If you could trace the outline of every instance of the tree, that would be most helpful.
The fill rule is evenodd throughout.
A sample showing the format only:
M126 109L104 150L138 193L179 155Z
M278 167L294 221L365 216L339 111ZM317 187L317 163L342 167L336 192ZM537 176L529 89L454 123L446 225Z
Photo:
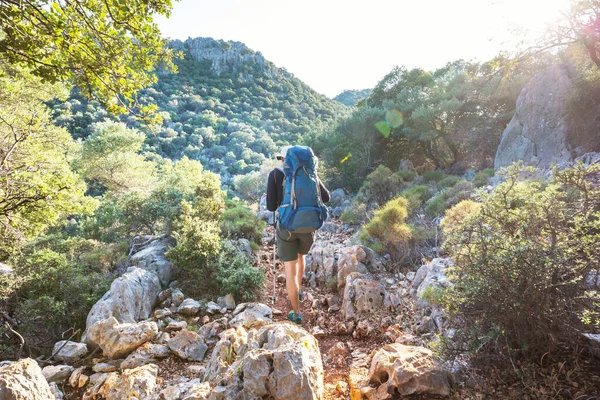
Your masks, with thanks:
M600 1L596 0L573 0L569 9L564 15L564 19L550 28L540 42L525 51L524 56L557 47L564 47L575 44L583 46L590 57L597 67L600 68Z
M66 130L51 125L48 109L41 103L64 93L60 85L42 84L41 79L15 68L0 68L0 258L4 258L26 239L34 236L62 216L88 209L84 197L85 185L82 179L71 169L70 164L76 149L76 145Z
M144 157L138 153L142 147L145 137L141 132L133 129L128 129L123 123L110 122L97 123L93 126L94 133L88 137L84 143L80 159L76 163L79 171L86 179L95 181L106 187L111 195L118 195L133 191L148 193L155 187L155 164L149 161L145 161Z
M51 82L70 81L80 88L84 95L98 100L105 105L110 112L121 113L136 108L140 115L146 116L157 107L137 104L136 91L155 83L156 79L152 72L158 67L174 71L173 50L166 47L157 25L152 21L155 14L169 16L172 6L172 0L142 0L132 1L110 0L2 0L0 4L0 56L9 62L30 68L33 74Z

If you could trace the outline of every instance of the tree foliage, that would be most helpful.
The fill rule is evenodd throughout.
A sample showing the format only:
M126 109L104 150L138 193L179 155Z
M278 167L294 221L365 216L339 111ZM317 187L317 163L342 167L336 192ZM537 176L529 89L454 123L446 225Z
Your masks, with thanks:
M0 74L0 252L0 258L4 258L21 243L26 239L33 237L62 216L87 210L93 205L84 199L85 185L83 181L71 168L70 164L77 146L65 130L52 125L47 107L41 102L61 94L60 87L43 83L38 79L19 69L5 68Z
M507 357L519 356L536 357L554 349L557 344L567 344L577 340L584 323L597 325L600 302L586 287L591 273L598 269L600 232L600 195L593 180L600 169L597 165L589 167L578 165L560 172L556 171L552 183L518 179L525 169L515 164L504 172L505 181L490 193L480 192L480 206L467 202L460 203L447 217L451 219L443 225L447 238L446 247L456 263L449 274L454 285L446 291L446 303L455 323L463 328L459 346L466 342L470 349L502 354ZM596 288L594 279L591 288Z
M172 0L142 0L136 1L102 0L62 0L58 1L36 0L5 0L0 3L0 56L12 64L26 66L35 75L51 82L68 81L78 86L85 96L99 100L113 113L121 113L138 108L136 92L140 89L156 82L154 70L158 67L174 70L172 49L167 48L153 19L155 14L169 16L172 5ZM136 109L142 116L154 111L153 107L146 105Z

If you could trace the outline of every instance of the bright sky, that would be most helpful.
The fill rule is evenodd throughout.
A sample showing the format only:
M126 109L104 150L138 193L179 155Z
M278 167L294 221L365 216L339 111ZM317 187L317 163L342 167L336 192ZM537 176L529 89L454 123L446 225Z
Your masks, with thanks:
M476 60L489 60L502 49L514 49L514 41L542 31L546 25L557 19L570 0L371 0L367 1L351 0L182 0L175 4L170 19L158 18L158 23L165 37L184 40L190 37L209 37L242 42L255 51L259 51L277 66L285 68L318 92L333 97L345 90L371 88L396 65L434 69L456 59ZM514 28L526 30L515 35Z

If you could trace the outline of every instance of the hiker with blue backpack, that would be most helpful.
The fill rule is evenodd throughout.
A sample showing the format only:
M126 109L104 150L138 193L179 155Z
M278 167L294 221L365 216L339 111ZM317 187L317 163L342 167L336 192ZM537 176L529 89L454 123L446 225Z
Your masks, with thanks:
M286 279L286 287L292 310L288 314L288 319L298 324L302 324L302 315L300 311L299 303L303 300L303 293L301 287L305 263L305 256L309 251L314 241L315 233L323 224L327 218L327 209L324 203L330 201L330 194L318 178L317 171L318 160L310 147L302 146L285 146L276 157L282 161L282 166L276 168L269 174L267 188L267 209L276 213L276 233L277 253L280 260L284 263Z

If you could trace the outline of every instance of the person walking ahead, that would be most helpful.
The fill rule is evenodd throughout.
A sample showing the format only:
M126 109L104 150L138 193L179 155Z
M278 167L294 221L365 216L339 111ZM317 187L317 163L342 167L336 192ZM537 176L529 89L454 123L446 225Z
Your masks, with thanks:
M301 287L305 264L305 256L309 251L314 241L315 232L322 224L327 217L325 208L322 203L330 200L330 193L321 182L316 174L317 160L310 148L299 146L285 146L276 156L282 163L282 167L277 167L268 175L267 194L267 210L272 211L279 210L276 220L276 240L279 259L284 262L287 294L290 301L292 310L288 313L288 319L298 324L302 324L302 316L298 303L303 300L303 293ZM290 154L290 159L286 164L286 157Z

